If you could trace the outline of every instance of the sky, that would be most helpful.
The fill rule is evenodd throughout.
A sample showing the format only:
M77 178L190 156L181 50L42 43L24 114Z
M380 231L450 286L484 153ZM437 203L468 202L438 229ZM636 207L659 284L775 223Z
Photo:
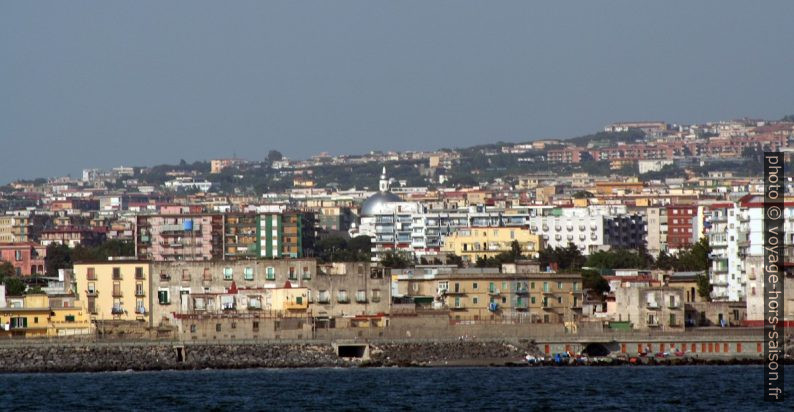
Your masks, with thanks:
M0 1L0 184L16 179L80 174L83 168L150 165L236 156L259 161L273 148L296 160L326 151L332 154L365 153L374 150L427 150L489 143L578 136L599 130L613 121L650 120L689 123L752 117L775 119L794 112L794 1L694 0L641 1L637 0L470 1L466 0L175 1Z

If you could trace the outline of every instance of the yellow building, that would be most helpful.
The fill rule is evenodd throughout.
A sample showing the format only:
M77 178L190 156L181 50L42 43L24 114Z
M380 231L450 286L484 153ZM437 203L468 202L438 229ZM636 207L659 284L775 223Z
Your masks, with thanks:
M30 231L32 227L29 217L23 216L0 215L0 242L27 242L31 240L30 235Z
M31 294L23 297L8 297L6 307L0 308L0 337L23 337L27 338L36 337L71 336L91 333L91 325L81 307L51 307L49 297L45 294Z
M149 321L151 308L150 275L150 266L148 261L101 261L99 262L79 262L74 265L74 272L77 285L77 293L84 305L87 312L92 320L130 320Z
M470 228L460 229L456 232L444 238L444 243L441 250L447 253L453 253L461 257L466 263L475 263L479 257L490 258L504 252L510 252L513 240L519 242L523 256L534 258L542 247L540 235L532 234L528 228L516 227L495 227L493 228Z
M267 290L271 293L271 305L272 310L281 311L306 311L309 306L308 288L275 288Z

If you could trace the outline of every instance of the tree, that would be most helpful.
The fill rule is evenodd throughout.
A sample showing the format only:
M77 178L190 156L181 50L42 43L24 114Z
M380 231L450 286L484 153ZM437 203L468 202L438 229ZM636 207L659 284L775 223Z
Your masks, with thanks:
M711 299L711 293L714 287L711 285L707 274L700 274L696 276L696 280L698 295L710 302Z
M411 267L414 263L413 259L407 252L393 251L388 251L381 257L381 263L384 267L396 269L401 269Z
M270 150L268 153L267 157L267 161L271 163L275 161L279 161L283 159L283 157L282 153L276 150Z
M558 271L575 271L580 270L587 260L585 258L581 253L577 246L570 242L567 247L556 247L552 248L548 247L545 249L540 251L539 256L540 265L544 268L548 266L556 266Z
M674 257L665 251L660 251L660 252L656 259L655 264L655 268L665 270L670 270L674 267L675 261Z
M460 268L464 267L464 263L462 257L459 256L451 253L446 255L445 260L446 260L446 264L450 264L455 265Z
M591 270L586 270L582 272L583 288L588 289L595 291L600 295L602 295L608 292L610 288L608 283L601 274L595 271Z
M6 294L10 296L19 296L24 294L26 287L23 281L16 277L8 277L10 278L5 278L3 282L5 286L6 290Z
M1 282L6 278L11 277L15 275L15 269L11 263L9 262L0 260L0 282Z
M57 244L50 244L47 248L45 260L45 268L47 276L57 276L59 269L70 268L72 267L72 260L71 251L68 246Z
M607 251L599 251L590 255L586 262L586 266L602 269L622 269L633 268L644 269L649 268L652 258L642 251L634 251L623 249L615 249Z

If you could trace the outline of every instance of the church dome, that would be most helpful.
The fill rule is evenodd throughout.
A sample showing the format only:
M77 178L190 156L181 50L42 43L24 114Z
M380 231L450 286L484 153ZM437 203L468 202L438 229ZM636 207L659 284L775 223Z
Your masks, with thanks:
M403 201L400 197L394 194L389 191L389 180L386 175L386 169L384 166L379 183L379 191L368 198L363 203L361 209L360 216L371 216L376 214L383 209L383 205L389 203Z
M360 215L363 216L372 216L382 209L383 204L403 201L400 197L390 192L377 192L365 200L362 205Z

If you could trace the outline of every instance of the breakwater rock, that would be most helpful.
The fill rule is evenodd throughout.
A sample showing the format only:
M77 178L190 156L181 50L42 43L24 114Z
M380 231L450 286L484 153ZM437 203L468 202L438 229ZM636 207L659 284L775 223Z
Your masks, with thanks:
M505 342L481 341L458 341L446 342L441 341L437 342L407 343L383 343L373 344L370 353L372 363L387 366L434 365L443 364L447 362L464 361L503 361L520 359L533 350L526 344L517 345Z
M157 344L141 345L107 344L97 345L87 344L66 346L44 345L19 346L0 348L0 372L75 372L141 370L187 369L222 368L226 369L267 367L272 368L325 367L347 366L349 363L337 357L332 345L300 344L238 344L230 345L200 344L180 346L169 344Z

